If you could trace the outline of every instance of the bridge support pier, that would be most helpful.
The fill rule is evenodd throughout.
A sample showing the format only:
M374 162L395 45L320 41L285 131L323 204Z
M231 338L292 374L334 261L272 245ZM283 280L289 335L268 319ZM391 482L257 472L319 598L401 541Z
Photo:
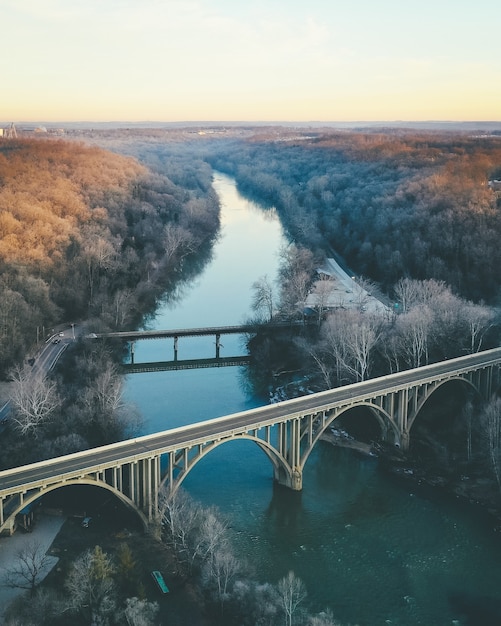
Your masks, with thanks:
M286 462L286 464L275 467L274 476L277 483L298 492L302 489L301 439L302 437L301 424L301 418L296 418L287 423L282 423L278 425L278 448L280 455Z
M276 482L280 485L288 488L294 491L302 491L302 471L297 467L293 468L291 472L287 472L281 467L279 468L275 468L274 474L274 478Z
M410 437L408 432L406 431L402 431L400 435L400 441L398 445L399 448L403 451L407 451L409 448L409 443Z

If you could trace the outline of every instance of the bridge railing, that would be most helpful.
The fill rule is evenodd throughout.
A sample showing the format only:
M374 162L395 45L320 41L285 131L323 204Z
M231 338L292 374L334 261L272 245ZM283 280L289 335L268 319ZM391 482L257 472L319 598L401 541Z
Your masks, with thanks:
M338 406L347 406L384 393L392 393L431 381L454 376L464 372L501 364L501 347L491 350L373 379L339 388L325 391L242 412L198 422L168 430L123 441L24 466L9 469L0 472L0 497L3 498L18 491L21 486L28 488L45 480L55 479L59 475L73 477L85 472L104 471L117 464L138 461L152 456L178 450L184 446L199 445L214 437L227 437L241 434L247 430L258 429L302 416L330 410Z

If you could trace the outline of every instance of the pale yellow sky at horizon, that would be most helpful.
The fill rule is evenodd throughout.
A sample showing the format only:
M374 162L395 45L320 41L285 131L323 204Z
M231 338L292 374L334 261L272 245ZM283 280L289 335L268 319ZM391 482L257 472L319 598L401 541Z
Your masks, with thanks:
M1 37L0 42L0 121L292 121L381 121L404 120L501 121L501 55L497 5L491 0L441 0L404 3L394 0L338 2L334 0L255 0L251 4L231 0L11 0L0 0Z

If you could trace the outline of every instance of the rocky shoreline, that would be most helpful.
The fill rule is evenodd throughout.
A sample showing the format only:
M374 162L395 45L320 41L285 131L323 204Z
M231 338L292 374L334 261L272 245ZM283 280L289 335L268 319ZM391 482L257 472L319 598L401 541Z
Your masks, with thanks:
M465 475L450 477L441 476L421 468L417 468L407 461L401 460L397 462L393 459L382 458L382 467L396 476L412 483L438 491L459 498L473 506L481 508L492 518L494 530L501 532L501 497L495 481L486 478L472 477Z
M501 495L494 480L488 478L472 477L464 475L451 477L439 475L417 465L402 453L398 454L377 445L357 441L342 431L331 430L324 433L321 438L332 445L351 449L361 454L378 457L382 471L387 472L401 480L425 488L429 488L442 493L460 498L471 505L480 508L492 517L494 530L501 533Z

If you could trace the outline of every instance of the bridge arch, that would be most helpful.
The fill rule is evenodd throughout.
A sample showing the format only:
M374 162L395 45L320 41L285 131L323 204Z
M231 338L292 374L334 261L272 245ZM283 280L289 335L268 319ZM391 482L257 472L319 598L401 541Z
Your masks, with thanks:
M382 440L387 441L390 437L389 433L392 433L391 442L394 443L399 441L399 429L392 416L384 407L379 405L372 401L367 400L363 400L351 406L343 407L336 412L328 422L323 430L324 433L326 428L331 426L334 421L353 409L362 408L367 408L374 418L379 426Z
M289 475L292 469L284 456L269 442L249 433L243 433L237 437L226 438L213 441L199 450L197 454L191 457L188 464L182 468L169 485L168 488L170 494L174 495L192 470L200 461L217 448L227 443L245 440L254 442L265 454L271 462L274 471L274 475L277 476L282 473ZM169 480L169 473L166 473L161 480L161 486L164 487Z
M363 401L351 406L344 407L327 412L323 427L317 430L310 444L303 449L301 456L301 464L299 469L302 472L315 446L327 429L339 418L353 409L359 407L365 407L369 409L379 425L383 440L387 440L389 437L388 433L391 432L393 439L393 443L399 442L399 431L397 426L391 416L384 408L369 401Z
M25 508L43 497L49 493L69 487L83 485L87 485L105 490L110 492L130 510L136 514L140 521L145 531L148 526L148 521L144 513L138 508L134 502L118 489L104 482L92 480L91 478L81 478L83 479L67 481L63 483L56 483L34 493L30 494L24 498L22 503L17 505L10 513L10 517L14 518Z
M302 489L302 469L314 445L332 422L354 407L367 407L375 417L385 438L407 450L409 443L409 430L416 427L416 420L426 403L445 382L457 381L462 385L469 386L485 401L499 388L501 378L501 347L392 374L346 386L171 429L164 431L7 470L0 471L0 534L11 528L13 510L18 511L41 495L66 484L89 484L107 489L134 510L142 512L148 520L154 519L158 501L158 489L162 480L160 459L167 454L169 483L174 485L174 475L184 470L184 475L207 453L228 440L245 439L254 440L271 460L278 482L294 490Z
M459 375L457 376L453 376L443 380L441 380L427 386L426 392L417 402L414 410L410 414L408 418L408 431L410 432L420 413L425 406L436 393L440 389L447 385L458 383L463 388L470 388L474 393L478 400L483 400L483 394L477 385L467 377Z

